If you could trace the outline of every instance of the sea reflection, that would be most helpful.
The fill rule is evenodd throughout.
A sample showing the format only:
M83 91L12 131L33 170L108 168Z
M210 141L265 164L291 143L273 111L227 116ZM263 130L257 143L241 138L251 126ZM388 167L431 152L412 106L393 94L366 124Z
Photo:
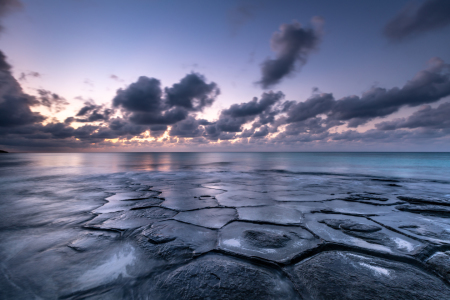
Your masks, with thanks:
M349 174L360 174L374 176L384 176L388 174L395 177L437 179L446 180L450 175L450 153L209 153L188 153L184 152L166 153L161 152L141 153L129 153L23 153L0 155L0 174L5 173L29 172L35 169L50 175L79 175L136 171L162 172L177 171L238 171L247 172L256 170L261 171L281 170L293 172Z

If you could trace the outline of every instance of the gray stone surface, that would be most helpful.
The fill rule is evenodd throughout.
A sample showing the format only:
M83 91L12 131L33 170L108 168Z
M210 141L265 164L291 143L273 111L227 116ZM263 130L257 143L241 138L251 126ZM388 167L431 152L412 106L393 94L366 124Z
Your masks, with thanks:
M157 281L154 288L150 294L150 299L233 299L237 300L260 299L302 299L288 278L280 272L274 269L270 269L260 266L254 265L244 261L219 255L210 255L196 260L171 272Z
M325 300L332 299L346 300L355 299L390 299L394 300L427 299L450 299L450 288L438 278L415 267L407 264L370 256L348 252L333 251L321 253L295 265L290 271L293 279L304 299L321 299Z
M235 221L224 227L220 230L219 239L219 249L249 257L257 257L282 263L288 263L292 258L318 246L321 241L315 237L308 231L300 227L271 225L267 224L256 224L252 223Z
M301 174L278 171L244 172L145 172L94 176L69 184L65 178L57 178L47 187L37 186L1 204L2 214L0 221L0 299L297 299L449 299L450 265L448 250L450 242L449 194L433 192L438 183L401 181L390 178L377 178L354 175L341 177L330 174ZM2 190L7 195L10 190L30 183L14 183L10 189Z
M207 208L191 211L181 212L173 218L177 220L188 223L205 227L210 228L215 228L217 229L222 227L226 224L233 220L237 219L237 214L236 209L232 208Z

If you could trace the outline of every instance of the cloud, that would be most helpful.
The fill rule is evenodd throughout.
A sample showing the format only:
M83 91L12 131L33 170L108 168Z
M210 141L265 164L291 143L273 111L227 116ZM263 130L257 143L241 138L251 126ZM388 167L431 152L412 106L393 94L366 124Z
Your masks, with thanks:
M120 106L128 112L149 112L160 111L163 109L161 84L158 79L142 76L138 78L137 82L131 84L125 89L119 89L113 101L113 106L118 107Z
M0 0L0 20L6 15L15 10L22 8L22 3L18 0ZM2 25L0 23L0 33L4 29Z
M394 17L384 28L384 35L389 39L393 41L398 41L408 37L414 36L433 30L445 27L450 24L450 1L446 0L427 0L419 6L411 4L403 8L403 10Z
M428 105L450 95L450 67L438 58L431 59L427 68L419 72L401 88L384 89L376 86L360 96L351 96L335 99L331 93L321 93L315 88L312 96L304 102L285 100L282 92L265 92L247 102L233 104L221 111L218 118L212 121L199 118L199 113L214 102L220 91L216 83L207 81L204 76L196 73L188 74L174 85L164 88L158 79L142 76L126 88L118 89L110 105L97 105L92 100L84 102L84 106L74 115L62 122L52 119L44 125L45 117L31 111L30 107L40 105L53 108L66 103L65 99L45 89L38 90L38 98L24 94L18 82L11 76L11 68L0 51L0 144L19 149L62 149L83 149L106 147L156 145L204 145L209 143L212 148L216 143L225 149L229 147L268 147L272 149L285 149L302 145L347 145L373 145L377 143L399 143L419 141L448 141L450 134L450 124L447 119L450 114L450 103L446 102L435 108ZM420 110L408 117L382 122L375 125L375 129L360 132L352 130L342 131L342 127L337 130L336 126L356 127L378 117L386 117L405 106L421 106ZM77 128L72 126L73 121L83 123ZM147 139L149 135L159 139Z
M106 108L102 105L96 105L96 104L92 102L86 101L83 106L76 115L76 117L82 117L84 118L79 118L73 119L73 121L82 122L88 122L105 121L109 120L110 116L114 113L113 109Z
M269 134L269 130L268 126L264 125L265 126L261 126L259 130L254 132L252 136L250 137L257 138L262 138L268 135Z
M336 102L332 94L317 94L303 102L294 103L290 102L285 103L285 109L287 112L287 123L303 121L321 114L328 113L335 106Z
M304 102L295 103L291 102L285 103L284 111L286 111L288 117L286 123L298 122L313 118L321 114L326 115L330 120L341 121L346 121L349 127L357 127L377 117L385 117L397 111L402 107L407 106L413 107L421 105L435 102L445 97L450 95L450 67L438 58L434 58L429 61L429 66L424 70L417 73L413 79L409 81L401 88L397 88L388 89L377 87L370 89L361 96L348 96L337 100L330 94L317 94Z
M162 125L172 124L185 119L188 114L187 110L177 108L169 109L169 107L162 97L163 94L160 81L154 78L150 78L143 76L138 78L137 82L131 84L125 89L119 89L113 101L113 107L121 107L126 115L133 124L145 125L164 124Z
M56 112L60 112L62 110L66 108L64 107L70 103L64 98L58 95L47 90L42 89L38 89L37 91L39 95L39 100L41 104L42 105L46 107L50 110L54 108Z
M169 88L165 89L166 96L168 105L171 107L176 107L174 106L182 107L190 111L201 111L206 107L211 106L215 99L221 93L215 82L208 83L207 85L205 77L200 74L196 73L192 73L187 75L178 83Z
M244 103L231 105L228 109L222 110L218 120L212 125L206 126L206 136L210 139L214 140L218 139L222 132L235 133L243 131L242 126L243 125L252 121L258 118L265 120L272 120L269 116L273 116L279 112L279 110L273 110L274 106L279 103L280 100L284 98L284 94L280 92L268 92L263 94L259 100L255 96L251 101ZM230 138L228 134L226 138Z
M111 79L119 82L123 82L125 81L116 75L112 74L108 77Z
M143 125L153 125L157 124L164 125L170 125L185 119L190 112L202 111L206 107L211 105L215 100L220 91L215 82L207 83L203 75L192 73L187 75L178 83L169 88L165 88L165 98L163 94L160 81L154 78L150 78L143 76L139 77L138 81L132 84L125 89L119 89L116 96L113 100L113 106L122 108L124 112L132 123Z
M38 105L39 101L35 97L25 94L19 84L11 74L11 67L6 61L5 55L0 50L0 127L11 127L31 124L43 121L46 118L40 114L31 111L30 106Z
M189 138L202 136L204 132L204 130L203 126L200 126L203 120L196 120L194 117L190 116L184 120L177 123L173 125L169 133L170 136L183 137L187 137Z
M273 34L271 41L272 50L276 53L276 59L266 59L261 65L262 77L258 83L264 88L268 88L277 84L285 77L292 74L296 71L296 64L300 67L304 65L307 61L309 54L316 49L321 40L323 19L319 17L314 17L312 21L314 28L304 28L298 21L291 24L284 24L280 26L280 31Z
M42 76L39 72L31 71L27 73L22 72L22 73L20 74L19 81L26 81L28 77L39 78Z
M439 59L435 58L430 60L428 68L416 74L414 78L406 83L402 88L398 88L386 89L377 87L370 90L365 93L360 97L354 96L343 98L336 102L329 116L335 120L349 121L349 127L356 127L376 117L385 117L397 111L404 106L416 107L423 104L432 103L450 95L450 74L449 66Z
M229 23L231 26L231 31L232 35L236 35L240 28L246 23L255 17L255 13L259 8L257 5L246 3L239 5L228 11L228 15L227 15Z
M391 121L387 121L376 124L375 123L375 127L380 130L395 130L401 128L428 128L439 129L450 128L450 102L440 104L437 108L433 108L429 105L424 105L421 109L417 111L407 118L399 118Z

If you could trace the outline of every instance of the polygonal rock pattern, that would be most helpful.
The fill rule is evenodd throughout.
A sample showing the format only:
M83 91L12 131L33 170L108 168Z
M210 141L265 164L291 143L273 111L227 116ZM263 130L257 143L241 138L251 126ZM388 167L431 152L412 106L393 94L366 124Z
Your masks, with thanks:
M215 197L217 195L223 193L223 191L215 189L205 188L176 188L164 190L160 196L158 196L164 198L164 202L160 205L164 207L181 211L199 209L199 208L214 207L218 206L218 203Z
M414 205L404 205L396 206L396 209L401 211L405 211L413 213L420 214L427 216L448 217L450 217L450 206L433 205L429 204L423 205L416 205L412 204Z
M217 199L220 205L224 206L233 207L255 206L268 205L275 204L274 200L266 193L255 192L246 190L238 190L236 191L228 191L222 194L216 196Z
M324 202L325 208L319 208L316 212L331 214L356 215L354 216L373 216L383 214L390 213L395 210L392 206L376 205L365 203L355 202L351 202L339 200L334 200Z
M305 217L307 227L313 232L326 241L331 242L345 244L350 246L364 248L376 251L391 253L414 255L424 248L423 244L415 240L408 237L389 230L365 218L334 214L307 214Z
M425 262L440 274L440 275L449 281L450 281L450 251L445 251L447 252L438 252L431 256L431 257Z
M235 209L231 208L207 208L203 209L197 209L199 210L181 212L173 218L180 221L192 224L209 228L215 228L217 229L223 227L224 225L237 218L237 213Z
M155 223L143 230L141 234L145 237L150 244L169 244L173 242L179 245L181 244L192 250L193 254L198 254L210 251L215 248L217 241L217 231L212 230L194 225L186 224L173 220L168 220Z
M410 265L381 258L347 252L332 251L321 253L297 264L289 270L295 283L304 299L337 299L341 300L368 299L416 300L445 299L450 299L450 288L438 278Z
M171 272L157 281L156 285L150 295L150 299L233 299L237 300L262 299L301 299L301 298L288 278L280 272L276 270L254 265L240 260L219 255L210 255L196 260Z
M450 206L450 199L431 197L425 197L405 196L398 196L397 198L404 201L411 203L420 204L430 204L441 205Z
M430 216L425 216L420 214L416 214L405 212L395 213L372 217L372 219L384 225L403 233L407 236L412 236L417 239L426 241L437 244L450 244L450 219Z
M303 216L301 212L295 209L291 209L278 206L263 206L261 207L243 207L237 208L239 219L242 220L271 223L276 224L284 224L289 225L302 223Z
M251 257L257 257L282 263L286 263L296 256L317 246L321 242L308 231L300 227L290 226L283 226L264 224L256 224L252 223L235 221L224 227L220 230L219 241L219 248L228 252L232 252L241 255Z
M171 218L177 214L177 212L173 210L168 209L159 207L144 208L146 209L133 210L117 213L106 214L102 214L87 224L93 227L104 229L117 229L122 230L136 228L148 225L158 221Z

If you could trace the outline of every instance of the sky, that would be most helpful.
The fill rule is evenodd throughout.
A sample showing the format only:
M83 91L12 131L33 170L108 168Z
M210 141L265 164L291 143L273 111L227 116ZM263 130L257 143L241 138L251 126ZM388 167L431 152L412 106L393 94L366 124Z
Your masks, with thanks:
M450 151L450 0L397 1L269 0L240 0L220 1L198 0L0 0L0 149L13 152L101 152L132 151Z

